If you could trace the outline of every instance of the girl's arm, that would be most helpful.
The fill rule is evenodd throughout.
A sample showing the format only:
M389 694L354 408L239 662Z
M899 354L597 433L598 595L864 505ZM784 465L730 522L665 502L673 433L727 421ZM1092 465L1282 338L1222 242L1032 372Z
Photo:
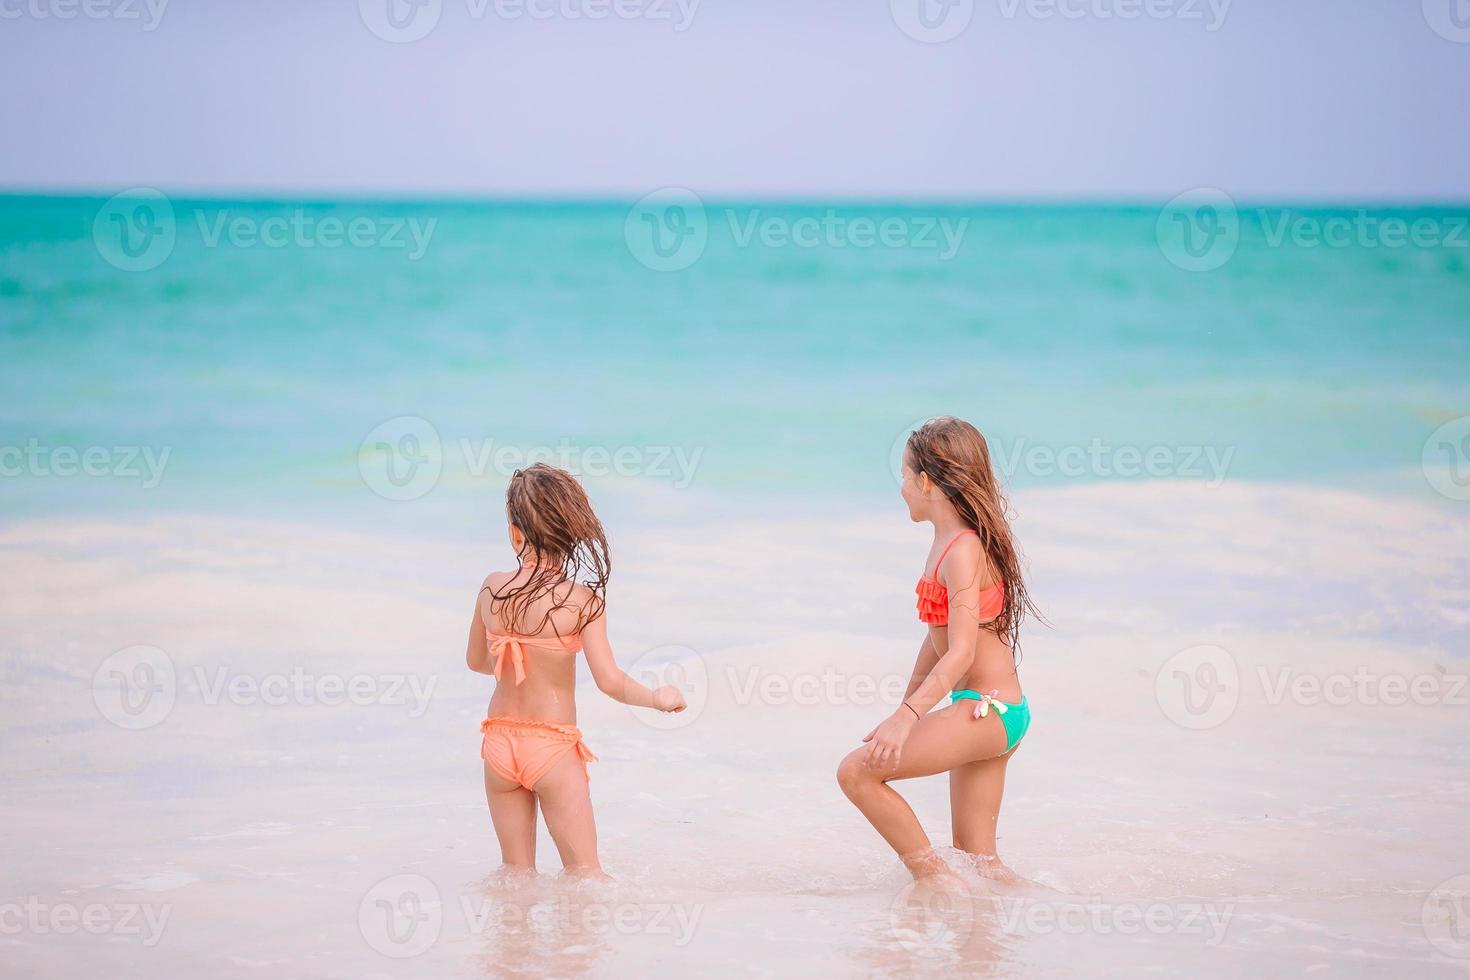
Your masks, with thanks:
M477 593L475 609L470 626L467 647L466 659L469 669L476 672L493 675L485 629L480 613L479 598Z
M912 714L900 704L899 711L920 717L949 695L969 671L977 649L979 636L980 546L975 538L967 538L952 550L945 563L949 566L948 581L956 584L949 588L949 624L947 628L947 651L936 662L925 678L905 701L913 710Z
M982 553L977 539L968 536L955 544L945 559L945 582L949 592L948 648L921 682L887 720L865 738L869 745L867 764L875 769L891 769L898 765L903 743L918 720L951 692L969 670L975 656L979 633L978 617Z
M673 686L663 686L655 691L636 681L617 666L607 635L605 614L599 616L585 627L581 634L584 652L593 678L599 690L615 700L636 707L648 707L667 712L682 711L686 706L682 694Z
M920 647L911 675L909 682L905 689L904 700L908 700L933 669L939 659L933 644L931 634L926 626L925 635Z

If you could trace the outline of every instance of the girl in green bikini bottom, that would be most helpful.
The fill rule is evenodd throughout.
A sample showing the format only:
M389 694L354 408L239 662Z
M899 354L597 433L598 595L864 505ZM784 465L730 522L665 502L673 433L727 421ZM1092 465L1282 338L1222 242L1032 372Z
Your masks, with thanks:
M927 421L909 437L904 451L902 492L911 520L933 524L932 561L916 586L918 615L926 628L903 703L839 764L838 780L845 793L897 853L916 878L951 875L909 806L889 782L949 772L954 848L971 855L982 875L1013 878L996 853L996 829L1007 765L1030 727L1031 709L1021 689L1013 655L1022 616L1036 611L1027 594L1002 495L993 472L985 439L973 425L953 417ZM951 704L939 711L930 711L947 696Z

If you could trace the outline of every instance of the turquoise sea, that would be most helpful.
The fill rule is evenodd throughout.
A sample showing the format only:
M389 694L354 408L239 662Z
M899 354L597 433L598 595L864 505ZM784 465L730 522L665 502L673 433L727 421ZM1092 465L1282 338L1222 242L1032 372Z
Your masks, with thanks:
M9 849L0 848L0 921L45 910L152 914L151 934L11 928L5 960L24 976L741 976L758 957L789 975L855 977L1095 975L1452 976L1467 946L1446 915L1465 897L1463 829L1470 802L1470 520L1470 210L1260 210L1206 192L1180 207L721 204L676 191L626 203L256 202L0 197L0 733ZM980 423L1010 484L1030 589L1047 621L1027 620L1019 671L1036 720L1006 778L999 854L1025 881L1002 885L953 844L947 779L905 780L902 791L966 886L958 896L920 892L832 779L837 762L899 702L922 631L911 592L933 537L905 519L892 472L894 450L913 422L946 411ZM539 452L582 471L613 545L608 631L620 666L648 684L679 683L690 709L667 717L603 698L584 672L575 717L597 756L590 783L608 886L563 876L543 834L538 879L499 878L478 750L491 681L465 669L466 623L485 573L514 561L501 522L504 477Z
M1436 499L1419 469L1426 437L1470 407L1470 210L1237 208L1238 239L1218 236L1219 210L1176 216L1148 206L985 206L715 202L681 197L649 204L203 200L143 194L124 198L0 196L1 505L9 515L225 510L243 516L357 520L385 512L370 470L396 463L407 480L414 461L436 460L442 473L393 516L427 527L474 501L537 446L659 498L811 509L819 500L865 505L892 493L891 448L912 422L941 412L968 416L988 433L1013 486L1159 477L1332 483ZM93 453L90 473L55 452ZM1189 232L1192 253L1169 237Z

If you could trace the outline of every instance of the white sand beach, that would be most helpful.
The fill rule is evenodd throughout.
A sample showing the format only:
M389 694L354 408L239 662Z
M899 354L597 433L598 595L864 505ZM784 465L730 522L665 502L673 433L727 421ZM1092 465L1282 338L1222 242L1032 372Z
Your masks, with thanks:
M1461 915L1470 866L1463 830L1470 807L1470 693L1463 642L1470 627L1470 518L1455 509L1304 487L1159 483L1022 492L1014 501L1038 599L1053 625L1026 629L1021 674L1036 720L1011 769L1001 828L1001 856L1031 883L1007 888L969 874L967 896L917 894L881 840L842 797L832 776L838 758L895 704L919 638L908 598L925 539L898 511L851 519L614 528L610 625L623 666L685 685L692 707L682 716L651 716L582 690L579 723L601 760L590 768L609 886L563 881L548 839L537 881L496 881L497 850L481 793L477 727L493 682L463 668L464 635L479 578L506 555L499 528L477 528L465 544L394 539L354 531L179 517L136 524L26 521L2 530L5 816L3 957L12 975L150 977L630 976L657 973L772 975L1194 975L1462 976L1470 971L1470 933ZM901 785L939 846L949 844L946 784L935 778Z

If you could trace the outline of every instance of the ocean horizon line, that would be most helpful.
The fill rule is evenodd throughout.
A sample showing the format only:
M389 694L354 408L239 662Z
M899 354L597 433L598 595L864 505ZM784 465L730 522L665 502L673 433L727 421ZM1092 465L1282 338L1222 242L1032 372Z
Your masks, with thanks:
M197 188L168 189L155 185L138 184L113 189L79 188L0 187L0 204L19 202L104 202L119 194L140 189L154 190L179 203L320 206L347 204L396 206L418 205L491 209L563 209L572 210L627 209L659 188L636 195L453 194L340 191L327 196L313 190L227 191ZM703 195L689 188L676 188L694 193L705 206L729 208L781 207L868 210L883 208L914 210L927 208L960 211L1020 212L1024 211L1146 213L1166 207L1174 197L1049 197L847 196L769 195L765 196ZM1231 197L1238 210L1297 210L1315 212L1358 210L1389 212L1470 212L1470 200L1411 198L1337 198ZM1181 193L1213 188L1184 188Z

